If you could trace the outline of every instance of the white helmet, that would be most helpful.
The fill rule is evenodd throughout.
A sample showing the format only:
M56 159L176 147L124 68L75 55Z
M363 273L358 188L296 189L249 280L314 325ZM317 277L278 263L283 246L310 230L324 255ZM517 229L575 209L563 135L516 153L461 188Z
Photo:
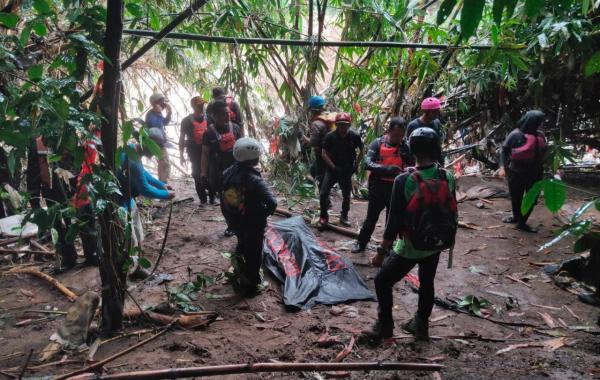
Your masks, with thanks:
M259 142L255 139L247 137L244 137L237 140L234 146L233 151L233 155L236 161L241 162L249 161L254 160L259 158L261 153L262 148Z

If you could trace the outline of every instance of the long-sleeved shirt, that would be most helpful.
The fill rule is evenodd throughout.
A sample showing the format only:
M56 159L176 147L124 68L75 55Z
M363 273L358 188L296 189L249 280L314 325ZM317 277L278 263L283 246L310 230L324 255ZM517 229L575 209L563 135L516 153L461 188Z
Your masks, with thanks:
M386 136L384 135L374 140L370 145L364 160L365 169L371 172L369 179L379 179L383 177L393 177L401 173L403 169L414 164L409 148L406 143L402 141L399 148L403 163L404 168L398 169L397 167L384 165L380 163L380 150L381 144L385 144L389 147L393 146L389 144Z
M223 213L228 222L228 225L234 229L239 228L264 228L266 225L266 220L269 215L273 214L277 206L277 201L268 185L261 175L255 168L243 163L236 163L223 172L223 190L221 204ZM232 188L235 189L243 199L237 201L243 202L243 213L239 214L228 209L228 190Z
M157 112L153 110L147 112L145 120L147 129L155 128L159 129L163 133L164 142L158 145L164 146L166 143L166 126L171 122L171 116L170 112L166 117L161 112Z
M533 162L525 162L521 163L517 161L513 161L511 158L512 150L521 146L525 143L525 134L520 128L515 128L506 138L502 146L500 157L500 165L514 172L521 173L526 173L528 172L537 175L543 172L543 158L546 150L541 148ZM534 133L543 135L543 133L535 130Z
M230 111L236 115L230 121L240 126L240 128L243 132L243 117L241 109L237 101L232 99L230 106ZM208 117L208 123L210 124L214 123L213 113L212 110L215 100L219 100L222 101L227 102L227 96L224 95L216 98L208 104L206 109L206 113Z
M394 249L395 253L406 258L413 259L421 259L437 253L437 251L428 251L418 250L414 248L409 238L403 235L405 213L409 201L417 189L417 183L411 173L405 173L395 178L386 228L384 234L384 239L394 241L401 233L400 239L396 244ZM439 168L435 165L424 167L416 167L423 180L438 178ZM453 197L455 197L455 180L451 172L445 171L448 182L448 185Z
M130 193L130 201L125 200L125 205L129 204L138 196L142 196L155 199L169 199L169 193L165 186L167 185L156 178L145 169L141 161L131 160L123 153L121 157L122 164L127 170L131 189ZM127 184L122 184L123 186L127 186ZM124 194L128 192L123 192Z

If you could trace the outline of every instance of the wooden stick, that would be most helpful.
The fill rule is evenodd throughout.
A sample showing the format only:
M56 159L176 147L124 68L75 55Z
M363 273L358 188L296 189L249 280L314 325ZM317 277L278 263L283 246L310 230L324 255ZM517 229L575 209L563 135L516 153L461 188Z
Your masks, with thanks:
M53 252L43 245L34 239L30 239L29 242L31 245L40 250L45 252L52 253L54 253Z
M358 238L358 232L345 228L334 225L327 223L324 227L334 232L350 237L354 238ZM294 214L288 210L277 208L274 213L281 216L290 217L294 216ZM311 221L309 217L303 216L308 225Z
M64 380L73 377L73 376L89 372L99 368L110 362L115 360L120 357L123 356L148 343L162 335L172 327L173 322L156 334L128 348L109 357L84 368L72 372L58 377L53 380Z
M7 272L7 273L14 274L29 274L44 280L48 282L62 293L68 297L69 301L74 302L78 296L64 285L54 278L42 272L36 268L16 268Z
M7 245L9 245L18 242L23 239L20 237L12 237L14 238L10 238L0 241L0 247ZM23 240L25 240L24 238Z
M0 248L0 253L5 254L18 254L22 253L29 254L35 254L49 256L54 256L56 255L52 252L40 251L26 249L22 249L16 250L18 249L12 249Z
M526 286L530 288L532 288L533 287L529 284L511 275L507 274L506 273L505 277L513 281L521 284Z
M184 315L177 317L170 316L154 312L146 311L145 311L138 308L134 309L125 310L123 316L129 318L134 318L145 317L155 322L165 325L169 325L175 323L179 324L182 328L192 329L208 325L214 321L217 315L216 313L209 315Z
M23 377L27 369L27 367L30 361L33 354L34 349L30 349L30 351L24 364L22 368L18 377L19 380L23 379Z
M374 370L393 371L439 371L445 367L438 364L383 362L326 363L311 362L309 363L284 363L280 362L272 363L267 362L265 363L256 363L221 365L201 367L177 368L158 370L141 371L100 376L93 374L88 374L70 380L98 379L107 380L126 380L143 379L147 380L166 379L171 379L187 377L195 377L237 374L272 372L310 372L341 371L370 371ZM59 380L64 378L54 379Z

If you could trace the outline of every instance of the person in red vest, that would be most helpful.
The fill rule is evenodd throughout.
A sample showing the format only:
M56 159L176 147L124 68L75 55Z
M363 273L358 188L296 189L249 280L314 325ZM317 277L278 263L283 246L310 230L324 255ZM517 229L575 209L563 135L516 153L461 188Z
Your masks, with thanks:
M180 137L179 142L180 158L181 164L185 166L184 151L187 151L188 158L191 163L192 169L192 176L194 179L196 191L201 204L206 204L208 199L211 205L217 204L215 197L215 192L211 185L207 181L203 182L201 175L202 145L204 133L208 130L208 121L204 109L205 101L200 96L196 96L191 99L191 105L193 113L184 118L181 123Z
M234 145L237 140L242 137L240 126L230 121L229 110L225 101L219 100L213 102L213 113L214 123L209 124L207 131L203 134L202 145L201 172L201 179L204 183L208 183L216 192L220 192L222 188L223 172L235 163L233 152ZM228 227L224 234L227 237L233 236L233 233Z
M212 94L213 100L207 105L206 111L208 118L209 124L214 123L214 106L215 102L219 101L223 101L227 105L229 118L230 121L236 124L240 127L240 132L243 136L243 116L239 104L234 100L233 96L227 94L224 88L220 87L216 87L212 89Z
M372 235L382 210L386 208L386 220L388 214L393 185L396 176L404 172L407 167L414 163L409 148L404 139L406 123L402 117L394 117L390 121L386 134L374 140L369 147L364 163L366 168L370 173L368 181L369 199L367 214L357 240L352 248L352 253L358 253L364 251Z

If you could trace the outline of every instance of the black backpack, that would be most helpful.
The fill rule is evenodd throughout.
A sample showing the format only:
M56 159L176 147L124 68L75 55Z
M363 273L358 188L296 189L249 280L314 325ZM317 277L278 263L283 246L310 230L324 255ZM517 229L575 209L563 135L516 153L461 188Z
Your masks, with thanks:
M414 248L419 250L438 251L450 248L454 245L458 224L457 202L451 191L446 175L446 171L438 168L438 178L425 180L421 176L419 172L415 171L410 174L417 184L416 190L407 202L404 228Z

